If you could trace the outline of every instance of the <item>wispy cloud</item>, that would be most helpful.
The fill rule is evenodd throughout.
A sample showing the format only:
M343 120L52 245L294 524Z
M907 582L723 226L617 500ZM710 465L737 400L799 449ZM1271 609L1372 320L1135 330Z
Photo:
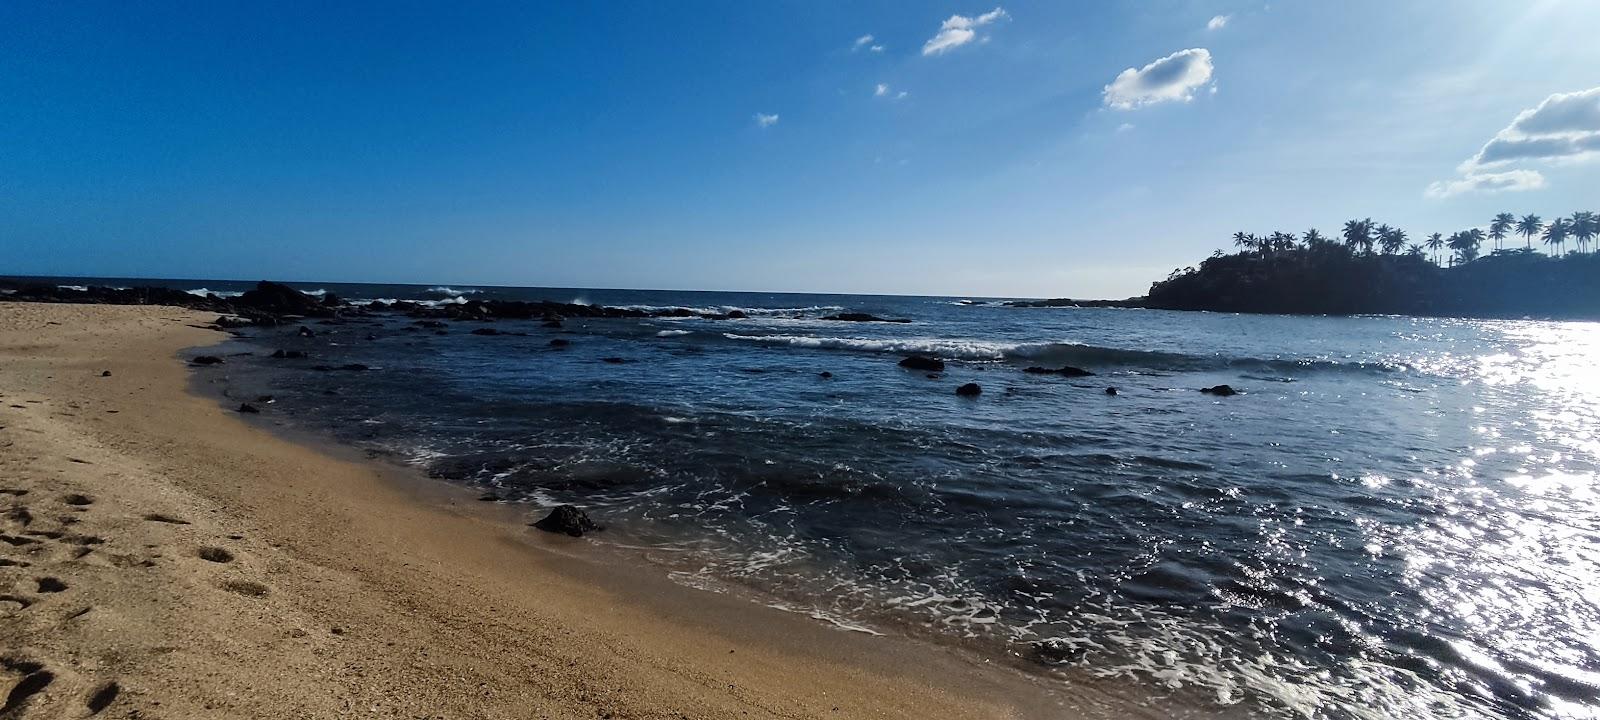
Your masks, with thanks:
M922 49L922 55L927 56L940 54L969 43L978 38L977 29L1009 16L1003 8L997 7L993 10L975 17L954 15L943 22L938 33L926 42Z
M778 114L766 114L757 112L753 117L758 127L767 128L772 126L778 123L780 118Z
M1103 91L1105 105L1120 110L1130 110L1149 105L1174 101L1187 102L1192 99L1195 91L1211 82L1213 73L1213 64L1210 52L1202 47L1180 51L1154 61L1139 69L1129 68L1120 73Z
M896 100L904 99L909 94L905 91L894 92L888 84L884 83L879 83L874 86L873 96L881 98L886 97Z
M852 51L856 51L869 46L873 43L874 37L872 34L866 34L856 39L852 46Z
M1545 178L1540 172L1529 170L1514 170L1500 173L1470 173L1457 180L1433 182L1424 192L1428 197L1441 198L1469 192L1525 191L1539 189L1545 187Z
M1218 15L1213 17L1206 23L1207 30L1214 31L1219 30L1225 27L1231 19L1231 15Z
M879 83L875 85L874 96L881 97L889 93L889 86L883 83Z
M1544 176L1535 169L1505 170L1507 166L1519 163L1540 163L1583 162L1600 157L1600 86L1576 92L1552 94L1535 107L1521 112L1475 154L1458 166L1459 180L1433 182L1425 191L1430 197L1445 197L1464 192L1477 191L1530 190L1544 187Z

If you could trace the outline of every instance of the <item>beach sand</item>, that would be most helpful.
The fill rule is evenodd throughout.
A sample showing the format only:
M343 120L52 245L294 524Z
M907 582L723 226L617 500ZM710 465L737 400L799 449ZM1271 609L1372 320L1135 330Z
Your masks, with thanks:
M62 717L749 718L934 718L1074 717L1097 713L1098 701L1048 691L1043 680L942 647L860 635L727 596L677 587L648 568L612 567L576 551L585 541L541 534L476 503L470 493L336 451L290 442L195 392L179 352L226 337L201 327L215 317L174 308L0 303L0 568L0 695L11 694L0 718Z

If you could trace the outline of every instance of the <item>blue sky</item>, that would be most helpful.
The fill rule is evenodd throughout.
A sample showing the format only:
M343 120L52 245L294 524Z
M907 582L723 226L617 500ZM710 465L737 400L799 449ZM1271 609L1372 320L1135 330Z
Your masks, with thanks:
M1600 91L1600 15L1592 0L986 2L503 3L71 3L17 2L0 5L0 273L1121 298L1226 244L1232 231L1333 230L1346 218L1365 215L1421 235L1481 225L1498 210L1551 216L1600 207Z

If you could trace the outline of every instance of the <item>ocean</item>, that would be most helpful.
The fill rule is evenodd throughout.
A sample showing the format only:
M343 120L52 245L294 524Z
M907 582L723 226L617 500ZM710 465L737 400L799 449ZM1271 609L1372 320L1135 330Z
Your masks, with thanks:
M1600 717L1600 435L1600 324L1398 317L1288 317L1116 309L1018 308L981 298L369 285L298 285L351 299L418 300L436 304L495 298L745 313L748 318L571 319L559 330L531 321L498 321L494 337L469 334L480 323L452 322L439 334L399 314L287 329L247 329L227 366L232 402L270 393L263 415L528 506L579 505L608 528L592 541L634 553L686 585L746 595L854 632L904 634L962 645L1047 675L1252 717L1315 718L1476 717ZM906 370L896 363L913 352L945 359L943 373ZM823 320L836 311L910 320L892 324ZM1092 370L1088 378L1026 373L1030 365ZM236 293L248 284L165 282L174 287ZM275 349L307 351L311 360L270 360ZM1230 398L1198 392L1221 383L1241 391ZM954 393L964 383L981 385L977 398ZM367 371L311 370L357 363Z

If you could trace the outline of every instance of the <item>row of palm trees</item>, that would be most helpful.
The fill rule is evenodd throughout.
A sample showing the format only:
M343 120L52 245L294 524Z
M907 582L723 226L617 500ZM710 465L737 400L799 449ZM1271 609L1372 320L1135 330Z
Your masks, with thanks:
M1439 262L1439 251L1444 248L1451 250L1450 263L1467 262L1477 258L1485 241L1492 240L1496 251L1502 250L1505 239L1518 235L1524 237L1527 252L1533 249L1532 240L1538 236L1550 249L1550 255L1558 257L1566 253L1565 245L1569 239L1575 241L1579 253L1589 253L1589 243L1600 236L1600 213L1582 211L1545 223L1539 215L1529 214L1519 218L1510 213L1498 213L1486 228L1474 228L1453 233L1447 237L1440 233L1433 233L1419 243L1412 243L1404 230L1385 224L1375 224L1371 218L1350 220L1344 224L1338 240L1326 237L1314 228L1299 236L1286 232L1274 232L1264 237L1238 231L1233 237L1235 246L1264 256L1297 248L1312 249L1342 245L1354 252L1370 255L1379 252L1386 254L1406 253L1419 256L1431 251L1434 262Z

